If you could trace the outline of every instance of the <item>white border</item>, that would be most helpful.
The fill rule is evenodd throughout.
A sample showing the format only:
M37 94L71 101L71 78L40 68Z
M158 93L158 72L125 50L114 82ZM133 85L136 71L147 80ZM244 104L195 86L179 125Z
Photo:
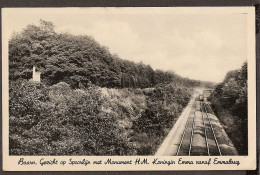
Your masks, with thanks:
M255 11L254 7L159 7L161 8L155 7L149 8L140 7L136 8L105 8L105 12L102 8L86 8L89 10L81 10L81 8L45 8L50 14L64 13L64 9L66 10L66 13L75 13L79 14L84 13L98 14L102 13L115 14L184 14L221 14L244 13L247 17L247 26L248 38L247 36L248 76L248 126L249 130L248 133L249 147L248 156L227 156L217 157L221 160L229 160L230 157L234 160L239 160L241 164L239 166L235 165L216 165L212 166L204 165L180 165L178 164L167 166L169 165L158 165L154 166L150 165L105 165L69 166L54 165L52 166L40 166L39 164L36 166L18 166L17 162L21 157L32 160L38 160L42 158L49 160L53 158L67 160L67 161L71 158L78 160L84 159L93 160L106 160L110 157L114 160L130 160L135 161L136 158L146 158L151 162L154 158L158 158L161 160L175 160L177 163L179 158L186 160L207 160L210 158L214 159L216 157L196 156L191 157L185 156L181 157L171 156L165 156L159 157L151 156L9 156L8 145L9 118L8 107L8 42L6 34L8 30L8 15L17 8L6 8L2 9L2 80L2 87L3 133L3 170L6 171L101 171L120 170L124 171L133 170L153 170L157 171L162 170L251 170L256 169L256 84L255 37ZM40 12L43 8L19 8L20 9L24 9L24 13L28 13L32 10L35 10L35 13Z

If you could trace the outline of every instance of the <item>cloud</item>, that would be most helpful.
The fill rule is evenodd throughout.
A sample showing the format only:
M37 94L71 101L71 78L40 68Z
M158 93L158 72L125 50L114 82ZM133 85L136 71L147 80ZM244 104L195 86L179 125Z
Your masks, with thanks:
M111 53L116 53L119 57L137 62L141 61L146 64L150 64L155 69L172 70L181 75L196 79L216 81L221 81L224 77L227 71L239 68L247 58L246 36L246 16L230 14L224 15L211 14L203 15L185 15L155 14L108 14L104 13L96 14L87 14L74 12L73 14L61 13L55 15L47 12L42 12L39 14L25 13L25 12L13 15L9 18L10 31L19 30L28 24L32 24L41 19L52 21L55 24L57 32L67 32L76 35L87 35L91 36L102 45L108 47Z
M196 43L199 47L200 48L206 51L206 50L210 50L212 51L217 50L223 46L223 38L217 33L210 31L202 31L194 33L193 38Z
M123 57L137 51L140 47L141 42L139 37L137 33L134 32L131 28L126 22L112 21L106 22L108 21L96 21L98 22L94 22L91 26L86 27L78 26L69 26L63 27L58 30L61 32L67 32L72 33L77 35L82 34L86 34L94 37L94 39L100 43L102 45L107 46L112 53L119 53L121 57Z

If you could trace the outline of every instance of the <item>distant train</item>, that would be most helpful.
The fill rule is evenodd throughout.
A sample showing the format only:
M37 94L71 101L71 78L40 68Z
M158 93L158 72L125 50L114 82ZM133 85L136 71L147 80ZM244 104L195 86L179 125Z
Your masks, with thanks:
M203 94L201 94L197 97L197 101L202 101L206 102L208 98L212 92L212 89L207 89L203 91Z
M203 94L204 102L206 102L208 98L211 94L212 93L212 89L207 89L203 91Z

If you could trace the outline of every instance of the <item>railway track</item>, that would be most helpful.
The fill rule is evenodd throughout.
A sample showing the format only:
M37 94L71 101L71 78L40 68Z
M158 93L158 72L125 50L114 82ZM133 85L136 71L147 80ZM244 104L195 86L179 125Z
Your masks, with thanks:
M214 127L212 124L211 119L209 115L206 106L207 105L203 102L198 101L195 103L197 103L199 107L193 112L192 112L187 121L177 150L176 155L177 156L196 156L200 155L207 156L222 156L222 155L218 142L215 132Z

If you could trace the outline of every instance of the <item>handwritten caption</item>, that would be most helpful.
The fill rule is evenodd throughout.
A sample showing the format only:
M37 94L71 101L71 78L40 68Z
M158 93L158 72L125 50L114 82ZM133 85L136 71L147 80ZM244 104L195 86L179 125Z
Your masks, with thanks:
M17 162L19 166L29 166L27 165L36 166L51 166L55 165L60 166L81 166L102 165L132 165L136 166L143 165L150 165L154 166L161 165L171 166L178 165L205 165L209 166L214 165L221 165L226 164L231 165L235 165L239 166L241 161L237 160L233 160L232 158L209 158L206 160L196 160L196 161L185 158L180 157L180 158L169 159L154 158L150 159L146 158L138 158L123 160L117 160L114 158L108 158L104 160L89 160L86 158L69 158L65 160L66 159L56 158L41 158L37 161L33 160L31 160L28 158L21 157Z

